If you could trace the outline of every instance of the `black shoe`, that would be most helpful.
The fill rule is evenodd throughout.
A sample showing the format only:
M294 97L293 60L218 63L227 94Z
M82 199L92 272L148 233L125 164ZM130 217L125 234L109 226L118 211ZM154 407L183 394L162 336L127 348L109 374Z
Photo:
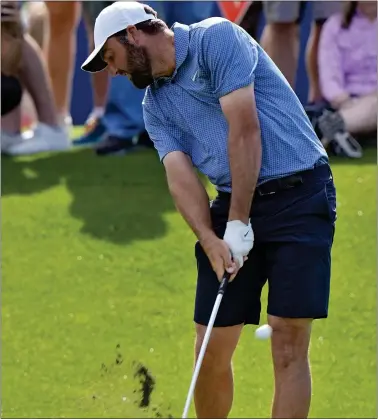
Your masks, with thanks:
M120 138L113 136L108 136L95 147L95 151L98 156L112 155L117 154L125 154L132 150L136 147L137 142L136 142L135 138Z
M358 141L353 138L348 132L340 132L335 135L333 139L330 143L330 147L334 155L352 158L361 158L363 154L362 148Z
M346 131L345 124L343 119L339 112L336 111L332 112L326 109L318 120L318 126L323 138L322 142L326 147L329 145L334 155L345 156L351 158L361 158L363 154L362 149L360 145L349 132Z

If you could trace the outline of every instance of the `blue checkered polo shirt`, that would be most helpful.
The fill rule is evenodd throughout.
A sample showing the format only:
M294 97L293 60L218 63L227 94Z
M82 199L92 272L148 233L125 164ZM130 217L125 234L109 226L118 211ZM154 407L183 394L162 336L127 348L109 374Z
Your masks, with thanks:
M231 192L231 178L228 155L228 125L221 109L219 99L230 92L254 83L257 110L260 123L262 144L262 164L258 183L308 169L328 160L327 155L310 122L299 100L282 74L265 52L242 28L223 18L211 18L189 26L177 23L173 25L176 54L176 68L171 78L159 78L147 89L143 103L143 109L146 128L162 161L171 151L181 151L189 155L195 167L201 172L221 191Z

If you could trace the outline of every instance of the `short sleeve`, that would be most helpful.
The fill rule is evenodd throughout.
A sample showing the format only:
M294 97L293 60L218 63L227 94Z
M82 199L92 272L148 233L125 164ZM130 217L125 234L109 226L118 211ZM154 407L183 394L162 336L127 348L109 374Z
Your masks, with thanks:
M209 72L213 87L214 94L219 98L228 94L235 90L251 85L254 81L255 76L254 72L258 61L258 53L257 46L249 35L242 29L228 20L223 20L211 26L205 30L202 40L202 58L205 66Z
M153 114L145 108L143 108L143 113L146 131L148 132L149 136L153 142L154 146L157 151L159 155L160 161L163 161L164 157L171 152L176 151L180 151L185 152L185 151L176 138L176 136L173 127L166 123L162 123L158 117Z

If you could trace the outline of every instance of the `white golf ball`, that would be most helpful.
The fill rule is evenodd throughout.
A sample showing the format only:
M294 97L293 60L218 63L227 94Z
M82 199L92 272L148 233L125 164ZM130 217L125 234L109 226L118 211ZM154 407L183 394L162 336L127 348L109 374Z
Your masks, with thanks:
M272 329L270 325L266 324L261 326L255 331L255 335L257 339L261 339L262 340L270 338L272 334Z

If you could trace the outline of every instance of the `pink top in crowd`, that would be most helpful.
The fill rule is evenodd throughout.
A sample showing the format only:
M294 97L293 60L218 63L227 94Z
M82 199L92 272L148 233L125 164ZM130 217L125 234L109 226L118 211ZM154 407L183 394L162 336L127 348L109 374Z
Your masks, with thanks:
M329 101L343 94L355 95L359 96L368 94L374 92L377 88L377 20L371 21L361 14L357 12L353 19L351 24L348 29L341 28L342 17L339 13L329 18L323 27L320 40L319 51L319 74L321 90L324 98Z

